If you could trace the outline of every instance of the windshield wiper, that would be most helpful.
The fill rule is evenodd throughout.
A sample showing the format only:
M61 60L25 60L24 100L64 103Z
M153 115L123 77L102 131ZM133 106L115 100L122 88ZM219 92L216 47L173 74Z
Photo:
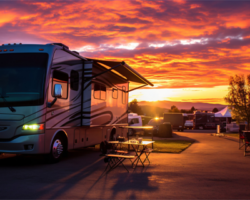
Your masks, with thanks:
M7 106L10 110L10 111L15 112L17 111L13 108L13 107L8 105L8 103L5 98L9 96L5 96L1 95L0 98L2 98L6 104Z

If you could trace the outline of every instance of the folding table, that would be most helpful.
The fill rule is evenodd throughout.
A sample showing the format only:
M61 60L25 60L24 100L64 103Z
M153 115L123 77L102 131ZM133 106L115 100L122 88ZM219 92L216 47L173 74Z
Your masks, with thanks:
M132 146L132 147L135 152L135 159L132 163L132 167L135 168L138 164L139 160L144 168L144 163L147 159L149 162L149 157L148 159L149 154L153 151L148 151L146 150L147 146L147 145L152 144L155 142L153 141L142 141L140 144L137 140L136 143L129 141L125 142L122 142L122 144L127 144ZM142 162L141 157L144 153L146 156L145 160L143 161ZM142 149L141 150L138 148L142 147Z
M144 129L148 130L153 129L153 126L119 126L119 128L125 129L129 129L130 128L138 131L142 130L146 130ZM152 142L153 140L153 131L152 133ZM129 134L127 135L128 137L128 141L129 139ZM152 144L152 149L153 147L153 142ZM134 133L137 134L137 133L138 132Z

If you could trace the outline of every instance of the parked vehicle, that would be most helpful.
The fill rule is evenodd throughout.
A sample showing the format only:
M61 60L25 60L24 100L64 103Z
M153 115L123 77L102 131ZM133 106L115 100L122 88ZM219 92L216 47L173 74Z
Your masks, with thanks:
M159 125L163 124L164 121L163 118L159 118L157 117L152 119L148 122L147 126L153 126L153 129L146 132L149 134L152 134L153 132L153 135L158 135L159 127Z
M128 122L129 126L140 126L144 125L142 123L142 117L140 116L136 113L129 113L128 116ZM135 135L135 132L139 131L143 131L141 130L129 128L128 130L128 134L131 135Z
M49 154L51 160L58 161L67 150L101 144L101 149L103 150L107 141L112 140L118 136L127 136L127 130L119 128L122 125L128 125L128 92L136 88L140 85L153 85L124 62L105 61L101 60L84 58L74 51L70 51L68 47L60 43L54 43L45 45L26 45L22 44L4 45L0 46L0 153L29 154ZM132 81L138 86L133 87Z
M186 120L184 126L185 129L193 129L193 120Z
M202 112L196 111L194 115L194 119L193 121L194 125L194 129L201 129L199 130L208 129L212 129L216 130L217 129L217 125L220 125L221 129L221 131L223 131L225 127L225 122L226 124L227 118L225 117L215 117L215 114L213 113Z
M229 132L239 132L239 125L234 122L233 122L229 124L226 124L226 131Z
M214 113L207 113L199 112L195 112L194 117L193 124L194 122L194 129L201 129L199 130L208 129L216 129L216 123L214 121Z
M182 113L164 113L164 122L170 122L170 125L171 123L173 129L177 129L179 131L183 131L184 129L184 118Z
M220 126L220 132L226 132L226 122L222 122Z
M150 120L154 118L152 117L141 115L140 115L142 119L142 124L143 126L147 125Z

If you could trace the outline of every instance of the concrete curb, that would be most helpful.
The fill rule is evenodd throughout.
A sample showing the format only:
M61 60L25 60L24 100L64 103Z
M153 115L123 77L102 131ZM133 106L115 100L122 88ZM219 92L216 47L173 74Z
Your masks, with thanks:
M240 141L236 138L231 136L225 135L224 133L216 134L218 133L213 133L210 135L219 137L221 138L226 139L233 141L238 142Z

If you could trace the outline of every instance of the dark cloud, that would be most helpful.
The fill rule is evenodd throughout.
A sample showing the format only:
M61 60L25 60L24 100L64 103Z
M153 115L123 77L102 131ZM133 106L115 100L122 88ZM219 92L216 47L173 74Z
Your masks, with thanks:
M149 79L159 84L157 88L204 87L210 87L227 84L228 76L237 73L249 74L250 62L249 48L250 44L250 3L246 1L186 1L181 3L173 1L141 1L137 0L117 1L106 0L100 1L74 1L18 1L0 1L0 11L5 13L0 20L0 43L18 42L33 43L63 42L72 49L80 49L90 45L89 50L82 51L81 56L116 60L124 60ZM134 49L117 49L132 43L140 44ZM191 43L184 46L185 40Z

